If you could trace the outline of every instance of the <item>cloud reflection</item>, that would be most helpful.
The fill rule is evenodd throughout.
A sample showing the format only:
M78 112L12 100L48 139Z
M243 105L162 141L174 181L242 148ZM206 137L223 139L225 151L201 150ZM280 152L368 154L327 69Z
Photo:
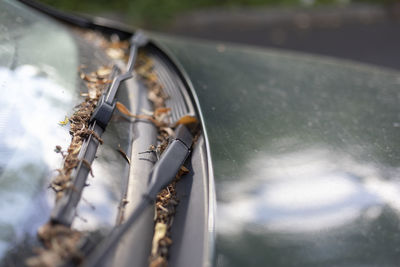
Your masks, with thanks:
M218 208L218 230L220 234L239 234L243 229L267 232L279 232L296 233L328 230L349 224L361 216L373 219L379 215L383 206L387 205L400 212L400 184L397 179L387 179L380 172L380 166L358 162L354 159L335 153L331 150L323 148L316 148L278 155L261 154L257 156L247 164L248 175L243 175L242 180L225 182L219 184L220 192L220 202Z
M66 147L70 139L68 128L59 126L57 122L64 118L66 110L70 110L73 106L73 93L52 80L48 76L44 71L32 65L22 65L13 70L0 66L0 88L4 91L0 101L0 227L2 231L0 238L0 256L4 255L7 250L25 238L25 235L35 236L37 227L45 222L48 218L50 208L53 202L52 195L46 188L51 172L59 167L62 159L54 151L55 144Z

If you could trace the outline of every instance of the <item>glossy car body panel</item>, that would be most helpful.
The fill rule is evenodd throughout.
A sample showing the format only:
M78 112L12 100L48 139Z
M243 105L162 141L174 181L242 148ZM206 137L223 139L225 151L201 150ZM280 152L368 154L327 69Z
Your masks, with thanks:
M348 62L250 47L227 46L155 35L155 39L160 43L177 59L192 81L198 97L209 137L217 186L218 210L217 266L397 266L400 259L400 148L400 76L398 72Z

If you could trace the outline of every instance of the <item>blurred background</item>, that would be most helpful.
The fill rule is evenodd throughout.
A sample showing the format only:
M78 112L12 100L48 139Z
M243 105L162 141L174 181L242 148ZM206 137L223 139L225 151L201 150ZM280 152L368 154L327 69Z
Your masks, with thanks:
M202 38L219 41L241 43L253 45L287 49L354 60L386 67L400 69L400 0L193 0L189 1L181 0L117 0L113 1L103 0L40 0L43 2L63 10L110 18L137 27L185 36Z

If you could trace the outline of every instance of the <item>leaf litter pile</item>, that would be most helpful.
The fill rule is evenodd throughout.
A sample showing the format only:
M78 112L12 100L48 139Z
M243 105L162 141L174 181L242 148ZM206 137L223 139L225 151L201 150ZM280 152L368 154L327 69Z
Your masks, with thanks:
M111 68L102 66L96 71L89 74L81 73L80 77L85 81L88 91L80 95L86 98L76 107L77 109L71 117L59 122L60 126L70 123L70 133L72 137L70 145L65 152L60 146L56 146L55 151L63 156L63 167L57 170L58 174L51 182L49 187L53 189L56 195L56 203L63 195L64 191L72 186L71 173L79 162L78 155L84 140L92 134L99 142L104 143L89 127L90 118L102 94L106 84L110 83ZM169 113L171 109L166 107L165 102L168 97L164 92L162 86L153 70L153 61L142 52L138 56L135 70L148 89L148 99L153 103L154 111L136 115L131 113L122 103L117 102L117 109L124 115L137 119L149 120L158 128L158 145L152 145L147 152L154 153L159 157L166 148L170 139L174 133L174 128L181 124L187 125L197 123L197 118L190 116L185 116L173 124L170 122ZM84 255L80 252L79 247L84 236L83 233L63 225L48 222L38 230L38 237L42 241L43 247L35 249L36 256L27 259L26 264L31 267L43 266L48 267L58 266L69 261L78 264L82 262ZM172 243L170 232L175 212L175 208L178 204L176 192L176 184L183 175L189 172L183 165L172 183L159 193L155 204L154 233L149 263L149 267L166 267L168 263L168 253L169 247ZM126 41L113 40L109 41L103 37L86 32L85 38L96 38L98 45L104 49L110 58L127 60L127 52L130 44ZM91 170L89 162L81 162L87 165Z

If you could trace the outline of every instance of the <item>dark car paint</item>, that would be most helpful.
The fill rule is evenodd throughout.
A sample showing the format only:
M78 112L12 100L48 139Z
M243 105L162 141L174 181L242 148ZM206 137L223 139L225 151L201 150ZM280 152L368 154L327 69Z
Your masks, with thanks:
M198 96L209 138L217 187L218 212L217 227L218 232L216 262L220 266L397 266L400 259L400 176L398 171L400 164L400 74L394 71L348 62L272 50L263 50L251 47L229 46L192 40L187 40L154 34L154 39L167 49L187 73Z

